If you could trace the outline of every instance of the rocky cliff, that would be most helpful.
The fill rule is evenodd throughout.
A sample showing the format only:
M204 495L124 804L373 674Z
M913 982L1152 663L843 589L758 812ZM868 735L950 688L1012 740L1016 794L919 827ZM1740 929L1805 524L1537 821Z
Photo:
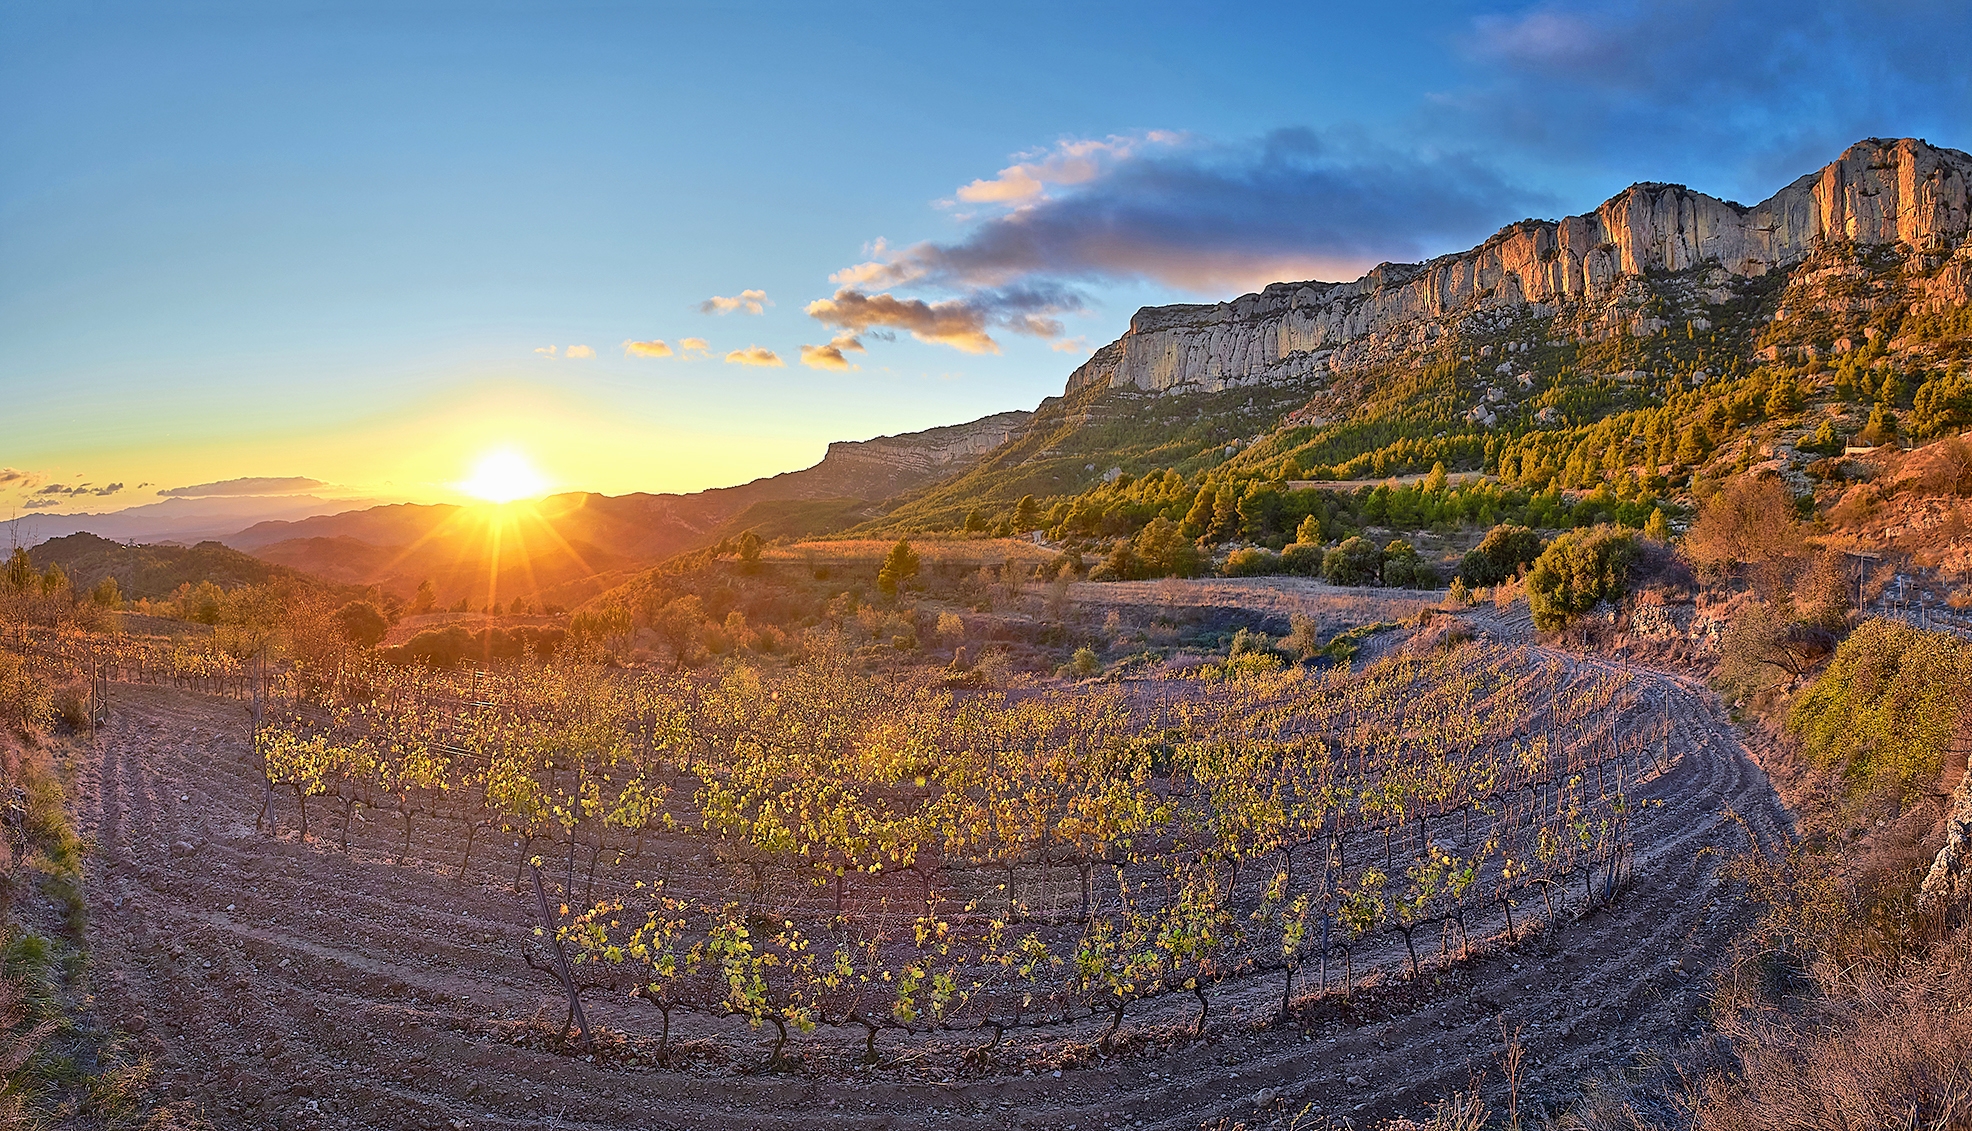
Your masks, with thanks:
M1214 391L1240 384L1319 377L1332 365L1346 365L1379 340L1422 345L1446 330L1445 322L1482 308L1536 307L1543 314L1575 313L1588 333L1621 328L1644 336L1661 329L1624 290L1625 281L1652 274L1708 268L1714 284L1790 266L1835 241L1942 253L1966 241L1972 155L1910 139L1868 139L1848 148L1834 163L1797 180L1751 208L1671 184L1635 184L1587 215L1513 223L1474 249L1416 264L1384 264L1352 283L1281 283L1221 304L1143 308L1122 338L1098 351L1068 379L1068 393L1093 385L1154 390Z

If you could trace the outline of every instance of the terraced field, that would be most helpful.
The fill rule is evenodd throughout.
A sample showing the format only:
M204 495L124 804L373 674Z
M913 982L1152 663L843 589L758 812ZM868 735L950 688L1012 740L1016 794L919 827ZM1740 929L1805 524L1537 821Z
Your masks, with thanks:
M1479 954L1464 963L1428 963L1420 981L1404 975L1403 948L1356 958L1374 972L1349 1002L1334 992L1302 1003L1295 1021L1276 1024L1277 980L1229 981L1211 996L1212 1025L1202 1042L1181 1036L1195 1010L1189 995L1131 1014L1134 1050L1107 1059L1086 1054L1093 1033L1072 1030L974 1074L952 1058L899 1048L873 1069L822 1054L775 1074L757 1072L769 1035L684 1018L673 1026L684 1066L666 1069L547 1052L531 1019L559 1023L559 989L520 958L534 923L530 902L513 892L510 851L461 878L415 861L452 855L435 821L403 866L394 862L398 830L358 822L346 855L327 838L299 841L285 813L279 837L255 832L251 806L261 783L248 749L246 709L237 702L155 687L123 686L81 778L84 831L97 845L89 877L96 1007L105 1021L140 1035L169 1094L194 1102L217 1127L648 1128L965 1126L1190 1129L1217 1118L1300 1112L1349 1118L1357 1127L1420 1111L1496 1063L1503 1020L1521 1029L1530 1056L1523 1096L1561 1105L1583 1076L1680 1043L1699 1031L1710 969L1745 913L1708 848L1738 849L1744 834L1721 811L1732 809L1763 835L1784 835L1786 815L1712 695L1680 677L1638 672L1644 705L1671 720L1667 759L1636 790L1650 802L1634 819L1634 884L1610 905L1507 942L1504 922L1471 925ZM649 1007L595 993L591 1020L635 1034L654 1030ZM860 1046L861 1029L806 1037L809 1047ZM1536 652L1574 666L1602 660Z

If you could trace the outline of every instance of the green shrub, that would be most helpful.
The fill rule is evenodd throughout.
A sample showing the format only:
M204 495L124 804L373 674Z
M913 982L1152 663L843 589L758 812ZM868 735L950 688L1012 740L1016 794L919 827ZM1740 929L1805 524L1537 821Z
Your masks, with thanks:
M1879 619L1865 622L1839 647L1826 669L1797 701L1786 724L1809 759L1819 766L1837 768L1859 790L1891 782L1907 797L1934 785L1966 702L1972 698L1972 648L1942 633L1924 632L1897 622Z
M1348 539L1325 553L1322 568L1322 577L1332 584L1350 586L1374 585L1381 580L1383 554L1374 544L1362 537L1356 536Z
M1301 576L1319 576L1322 571L1324 552L1320 546L1310 543L1296 542L1284 548L1280 556L1280 570L1284 573Z
M1462 559L1457 575L1469 586L1477 587L1497 585L1517 575L1522 568L1534 562L1542 554L1543 544L1539 534L1528 527L1514 524L1500 524L1493 527L1477 547Z
M1570 531L1556 538L1535 562L1526 579L1526 590L1536 628L1552 632L1564 627L1572 617L1586 612L1600 601L1617 601L1627 589L1628 568L1636 553L1635 536L1605 525L1585 531Z
M1282 572L1280 556L1263 548L1243 548L1232 551L1223 568L1224 575L1230 577L1244 577L1270 575Z

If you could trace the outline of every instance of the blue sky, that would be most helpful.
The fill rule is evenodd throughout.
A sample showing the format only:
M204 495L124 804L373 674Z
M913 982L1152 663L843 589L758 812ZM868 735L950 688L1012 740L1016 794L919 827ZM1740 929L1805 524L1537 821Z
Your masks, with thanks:
M1033 406L1145 303L1213 300L1283 277L1349 278L1371 264L1461 249L1518 217L1584 211L1634 180L1669 180L1750 202L1869 135L1915 135L1969 149L1968 22L1961 6L1639 3L1610 5L778 5L7 5L0 16L0 468L0 509L48 503L52 485L100 510L156 500L157 489L248 476L310 476L370 497L437 499L488 448L522 449L558 488L694 490L812 464L827 444Z

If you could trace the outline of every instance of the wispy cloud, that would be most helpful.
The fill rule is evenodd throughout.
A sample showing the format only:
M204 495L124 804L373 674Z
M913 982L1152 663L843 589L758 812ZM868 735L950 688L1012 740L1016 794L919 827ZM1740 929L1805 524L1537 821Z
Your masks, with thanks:
M0 487L23 487L30 486L40 478L39 474L23 471L10 467L0 468Z
M695 354L702 357L709 355L710 346L706 339L695 337L685 337L680 339L679 344L681 355L688 357Z
M756 346L750 346L744 349L736 350L727 353L724 358L725 363L767 367L782 367L784 363L777 353L767 348Z
M289 477L244 477L158 490L157 495L164 497L217 497L301 494L331 486L323 481L307 477L293 476Z
M124 489L124 484L119 482L99 486L87 483L77 485L49 484L40 488L33 493L38 496L91 497L104 497L118 493Z
M592 359L595 355L594 349L587 345L569 345L564 356L569 359Z
M555 344L542 347L536 347L533 352L539 355L552 358L558 356L558 348Z
M722 315L739 311L754 315L763 315L765 306L772 305L763 289L746 289L736 296L714 296L699 304L699 309L702 313Z
M979 179L959 188L954 195L961 202L1018 206L1029 204L1045 196L1050 186L1074 186L1096 180L1116 161L1125 160L1148 146L1177 144L1183 136L1169 131L1151 131L1145 134L1129 136L1113 135L1105 139L1066 139L1049 148L1019 155L1023 160L999 171L994 177Z
M1081 355L1085 355L1091 352L1084 337L1079 337L1059 340L1052 343L1050 348L1056 352Z
M845 355L849 352L866 353L866 349L855 334L840 334L824 345L800 345L800 361L810 368L829 370L846 370L855 368Z
M674 351L667 343L660 339L643 340L626 340L623 344L623 349L626 356L650 358L660 358L673 356Z

